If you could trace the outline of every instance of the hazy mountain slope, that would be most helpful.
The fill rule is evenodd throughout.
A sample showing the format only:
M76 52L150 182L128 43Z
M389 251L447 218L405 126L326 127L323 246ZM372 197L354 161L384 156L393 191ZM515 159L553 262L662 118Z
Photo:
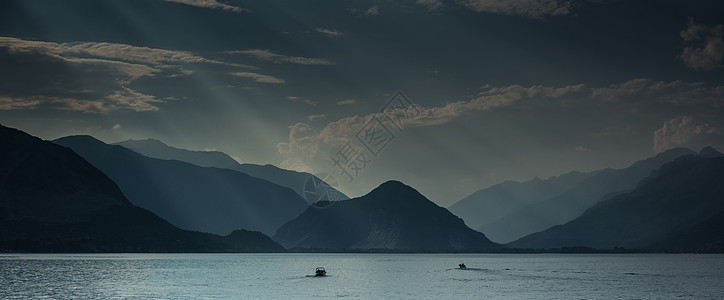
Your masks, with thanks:
M175 160L165 160L146 157L121 146L109 145L88 136L73 136L56 140L57 143L71 148L114 180L130 201L136 205L150 210L177 226L185 229L222 234L227 234L236 229L258 230L271 235L283 224L300 214L307 206L307 202L289 189L240 172L228 169L202 167Z
M702 149L698 154L698 156L706 158L724 157L724 154L723 154L712 147L711 146L707 146Z
M227 252L250 251L283 251L283 248L259 232L240 231L227 237L178 229L149 211L132 205L124 196L113 181L70 149L33 137L18 130L0 126L0 252Z
M626 168L617 170L609 169L603 170L582 181L574 187L564 193L530 205L505 216L494 222L478 229L483 232L493 240L499 242L509 242L529 234L544 230L556 225L563 224L579 216L586 210L594 205L603 198L608 198L622 192L629 191L636 187L639 181L663 165L681 156L696 153L688 149L682 148L676 148L661 153L651 158L637 162Z
M240 164L230 156L222 152L216 151L194 151L172 147L165 144L157 140L150 139L146 140L127 140L115 144L123 146L145 156L162 159L172 159L187 162L199 166L224 168L236 170L258 178L264 179L279 185L287 187L293 190L301 197L305 197L304 191L305 185L312 175L308 173L282 169L272 165ZM337 192L340 199L349 199L344 194Z
M277 242L290 248L357 249L401 249L436 251L496 249L502 246L489 241L484 235L465 226L462 220L427 199L414 189L397 181L388 181L364 196L339 202L325 208L310 207L301 215L280 228L274 238Z
M171 147L160 141L155 139L135 140L132 139L116 143L113 145L119 145L132 150L145 156L162 159L170 159L182 161L204 167L232 168L239 164L231 156L219 151L195 151Z
M563 193L596 173L588 173L572 172L543 180L538 178L524 182L507 181L487 188L479 190L449 207L450 212L462 218L470 228L480 228L524 207L544 200Z
M526 237L509 244L511 247L536 248L545 248L569 246L587 246L597 248L610 248L618 246L630 248L643 248L659 242L661 247L671 248L688 247L684 242L694 245L716 244L721 242L721 234L712 234L708 227L695 227L700 224L720 224L719 216L724 210L724 158L705 158L689 155L678 159L664 166L641 182L633 192L626 193L600 203L572 221ZM688 236L680 236L682 231Z

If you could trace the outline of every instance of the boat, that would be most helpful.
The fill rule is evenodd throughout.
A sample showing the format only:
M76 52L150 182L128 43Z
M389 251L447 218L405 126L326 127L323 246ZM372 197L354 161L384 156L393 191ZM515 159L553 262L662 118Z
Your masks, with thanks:
M462 264L459 264L459 268L462 269L467 269L466 265L464 263L460 263Z
M326 270L322 267L317 267L315 271L315 277L326 276Z

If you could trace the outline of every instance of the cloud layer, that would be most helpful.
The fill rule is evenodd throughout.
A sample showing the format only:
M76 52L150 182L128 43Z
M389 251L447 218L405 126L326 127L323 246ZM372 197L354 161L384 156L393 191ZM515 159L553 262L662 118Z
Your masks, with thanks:
M285 80L268 75L266 75L250 72L231 72L230 75L247 78L251 79L256 82L262 83L279 84L285 83Z
M543 18L547 16L558 16L570 14L573 5L573 1L557 0L458 0L459 3L477 12L486 12L507 15L518 15L533 18Z
M706 71L724 67L722 60L724 57L724 24L712 26L708 26L697 24L690 17L688 28L680 32L680 36L689 46L685 47L682 54L680 56L686 66L696 70L702 70Z
M249 50L229 51L226 53L233 54L241 54L249 56L262 61L275 63L280 64L288 63L292 64L309 65L334 65L334 63L326 59L318 58L311 58L291 56L283 55L274 53L268 50L258 49L253 49Z
M329 37L338 37L343 35L344 34L340 32L335 29L330 29L319 27L314 29L316 30L315 31L319 33L323 34Z
M657 153L676 147L700 147L707 146L705 142L698 141L705 136L717 134L718 130L714 127L706 123L696 122L693 117L688 115L666 121L661 128L655 131L654 136L654 151Z
M170 2L179 3L198 7L216 9L221 9L238 13L242 12L247 11L247 9L218 2L217 0L164 0Z
M425 7L429 10L432 11L439 9L444 6L443 5L442 1L438 0L416 0L416 3Z
M0 49L5 49L9 55L42 61L48 61L63 73L51 74L55 69L48 67L42 71L61 80L69 80L68 72L72 72L72 78L77 77L84 82L82 89L74 90L67 86L50 86L22 92L24 94L0 95L0 109L6 110L46 108L104 114L115 110L150 111L158 111L158 104L167 101L153 95L145 94L130 87L133 81L143 77L153 78L161 76L170 77L185 76L194 72L186 67L190 64L203 64L239 68L256 69L248 66L209 59L187 51L179 51L104 42L83 42L61 43L27 40L10 37L0 37ZM284 83L284 80L272 76L248 72L231 72L231 75L248 78L261 83ZM291 56L290 61L300 61ZM59 63L66 67L58 68Z
M647 79L635 79L599 88L591 88L581 84L561 87L512 85L498 87L484 86L479 94L470 100L451 102L442 106L430 107L414 106L416 113L413 117L402 119L403 129L439 125L450 123L464 115L513 107L523 108L552 107L556 108L589 106L600 107L614 107L629 112L671 108L674 112L680 108L695 106L712 109L721 109L724 97L724 86L706 87L703 83L678 81L664 82ZM290 127L289 140L278 144L279 152L288 157L288 163L294 162L294 166L312 169L306 162L327 159L332 150L354 140L355 134L361 130L363 126L375 118L388 121L383 113L372 113L366 115L345 117L327 124L319 131L308 124L298 123ZM682 118L669 120L654 135L654 149L658 152L674 146L684 146L696 135L713 134L716 130L707 124L694 123L691 115ZM590 148L574 145L574 150L578 152L590 152Z
M358 102L354 99L345 99L347 100L338 101L336 104L340 106L356 104L354 103Z

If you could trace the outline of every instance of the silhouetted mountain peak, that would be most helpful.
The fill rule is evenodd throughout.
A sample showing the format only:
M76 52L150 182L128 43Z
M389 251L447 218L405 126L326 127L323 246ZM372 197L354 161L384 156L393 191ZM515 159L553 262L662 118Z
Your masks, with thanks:
M411 187L398 181L391 180L382 184L364 196L349 200L340 201L323 209L309 208L302 214L280 228L274 238L283 245L294 248L355 249L424 249L434 251L458 249L463 250L500 248L500 246L490 241L481 233L468 228L462 220L443 208L436 205Z
M387 201L408 201L412 199L423 199L429 201L415 189L399 181L394 180L390 180L383 183L363 197L367 197Z
M95 151L102 149L108 149L109 145L89 135L72 135L64 137L51 141L54 143L59 144L63 144L67 142L72 142L73 144L80 145L87 149L92 149Z
M402 189L406 188L411 190L415 190L413 188L399 181L395 180L390 180L381 184L375 189L372 191L377 190L398 189Z
M655 157L660 156L674 154L688 153L693 152L691 149L684 147L676 147L664 151L656 155Z
M712 147L710 146L706 146L708 147L705 147L700 151L698 155L705 158L709 158L724 157L724 154L723 154Z
M68 136L57 139L58 141L67 140L73 140L86 143L89 144L106 144L101 141L89 135L71 135L69 136Z
M89 156L98 157L106 156L110 152L117 152L124 153L135 156L139 156L141 155L123 146L108 144L89 135L73 135L60 138L52 141L53 143L67 147L72 148L74 152L75 152L89 161Z

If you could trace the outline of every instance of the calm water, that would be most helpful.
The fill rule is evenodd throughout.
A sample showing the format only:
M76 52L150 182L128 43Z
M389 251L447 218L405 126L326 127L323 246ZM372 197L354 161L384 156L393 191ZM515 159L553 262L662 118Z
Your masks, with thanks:
M413 254L122 254L79 255L0 255L0 299L27 298L248 298L337 298L390 299L409 298L450 299L486 299L495 298L518 299L613 299L663 299L686 298L703 299L724 298L724 255L587 255ZM321 278L307 277L318 266L325 266L330 276ZM455 268L460 262L477 269L461 270Z

